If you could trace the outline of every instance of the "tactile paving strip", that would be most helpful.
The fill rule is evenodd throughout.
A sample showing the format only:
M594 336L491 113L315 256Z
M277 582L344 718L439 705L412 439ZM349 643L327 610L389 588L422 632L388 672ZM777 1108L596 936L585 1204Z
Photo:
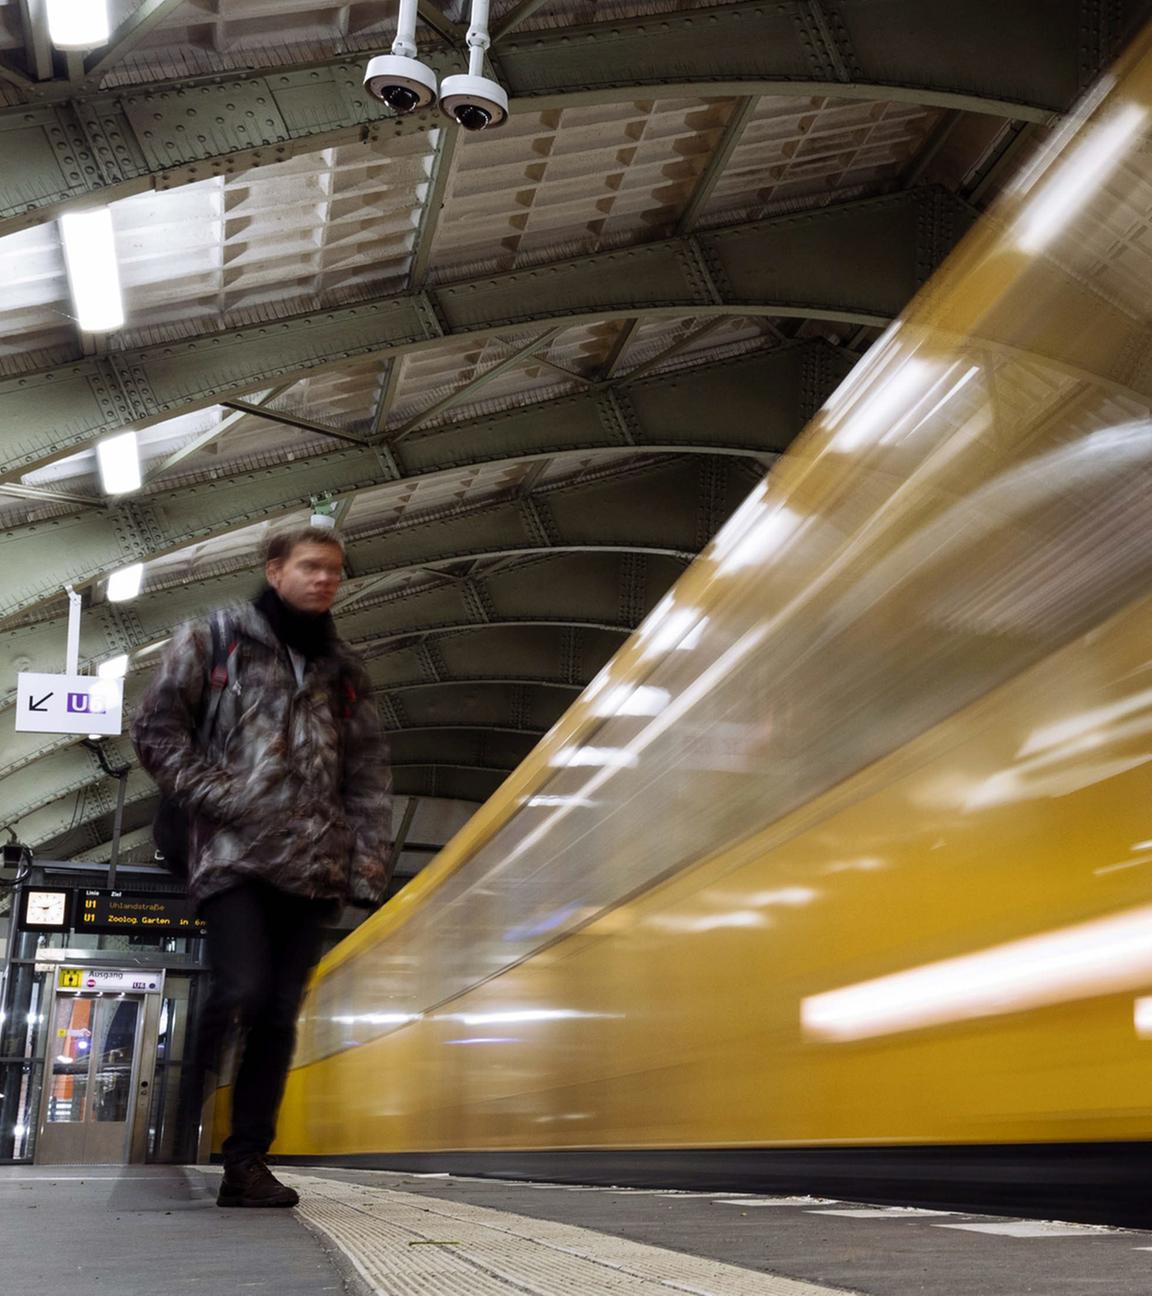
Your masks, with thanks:
M505 1296L512 1291L524 1296L568 1296L575 1291L585 1296L668 1296L672 1292L701 1296L845 1296L842 1290L744 1269L700 1257L686 1255L565 1224L534 1219L465 1204L311 1176L280 1174L302 1194L298 1214L342 1251L373 1290L381 1296Z

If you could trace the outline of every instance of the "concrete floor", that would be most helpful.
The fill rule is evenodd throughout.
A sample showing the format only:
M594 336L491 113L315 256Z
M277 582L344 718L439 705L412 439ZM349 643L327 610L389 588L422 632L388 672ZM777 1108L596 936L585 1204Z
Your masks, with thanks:
M1077 1225L1066 1229L989 1217L916 1212L816 1200L587 1189L381 1172L300 1168L284 1171L317 1196L324 1185L366 1185L361 1214L375 1214L388 1231L419 1201L507 1212L527 1220L557 1222L747 1271L748 1291L763 1290L761 1275L772 1275L870 1296L1079 1296L1096 1291L1112 1296L1146 1296L1152 1289L1152 1234ZM64 1290L104 1291L112 1296L161 1296L187 1292L216 1296L268 1291L283 1296L370 1290L353 1262L293 1211L221 1211L213 1204L218 1171L164 1167L58 1168L0 1167L0 1291L29 1296L57 1296ZM431 1253L391 1238L397 1266L431 1262ZM415 1290L407 1276L378 1285L381 1293ZM520 1250L533 1232L520 1227ZM430 1296L450 1287L424 1286ZM623 1290L614 1278L603 1290ZM466 1261L467 1242L456 1256Z
M230 1296L274 1292L276 1296L317 1296L345 1291L344 1279L317 1238L289 1211L219 1210L215 1205L215 1177L173 1167L79 1167L44 1169L9 1165L0 1169L0 1291L14 1296L60 1296L64 1292L104 1293L108 1296L166 1296L179 1293Z

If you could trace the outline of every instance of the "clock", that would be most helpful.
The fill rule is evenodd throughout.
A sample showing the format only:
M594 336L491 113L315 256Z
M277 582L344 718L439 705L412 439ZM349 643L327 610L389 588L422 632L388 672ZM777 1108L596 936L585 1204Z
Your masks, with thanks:
M25 891L21 913L21 927L27 930L64 932L69 930L71 892L63 889L31 888Z

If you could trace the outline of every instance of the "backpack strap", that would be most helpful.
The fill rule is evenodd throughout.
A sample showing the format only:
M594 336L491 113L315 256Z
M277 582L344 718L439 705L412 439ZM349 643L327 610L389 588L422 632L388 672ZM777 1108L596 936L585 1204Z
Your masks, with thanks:
M209 670L210 696L200 725L199 736L201 746L206 748L213 732L225 687L234 688L237 681L237 660L238 641L229 638L231 628L227 623L225 611L216 611L209 618L212 652Z

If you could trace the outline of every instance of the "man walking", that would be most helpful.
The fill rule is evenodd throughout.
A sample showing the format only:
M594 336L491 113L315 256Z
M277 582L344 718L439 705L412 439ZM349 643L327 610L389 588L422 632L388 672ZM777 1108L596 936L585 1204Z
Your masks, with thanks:
M336 913L342 900L377 905L384 896L391 868L390 778L386 747L361 661L335 633L330 610L342 577L343 545L332 531L311 527L274 535L265 549L267 586L254 601L178 628L138 709L131 735L142 765L189 819L189 890L205 920L212 984L194 1064L202 1073L214 1068L233 1017L243 1032L233 1092L231 1133L223 1145L224 1175L217 1202L222 1206L293 1206L297 1193L277 1180L265 1166L295 1042L296 1019L308 975L317 960L323 923Z

